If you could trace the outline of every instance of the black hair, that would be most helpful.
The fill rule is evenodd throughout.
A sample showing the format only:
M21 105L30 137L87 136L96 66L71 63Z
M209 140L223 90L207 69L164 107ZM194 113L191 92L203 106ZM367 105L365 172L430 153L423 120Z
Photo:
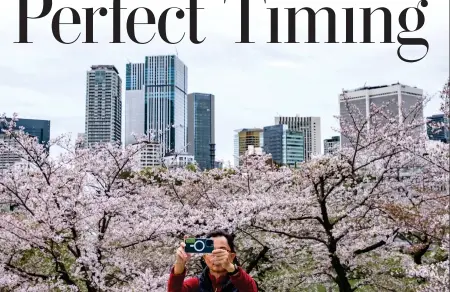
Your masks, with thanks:
M230 234L225 231L221 230L217 230L211 232L206 235L206 238L212 238L224 236L227 240L227 242L231 250L231 252L236 253L236 252L234 241L234 237L235 238L233 234Z

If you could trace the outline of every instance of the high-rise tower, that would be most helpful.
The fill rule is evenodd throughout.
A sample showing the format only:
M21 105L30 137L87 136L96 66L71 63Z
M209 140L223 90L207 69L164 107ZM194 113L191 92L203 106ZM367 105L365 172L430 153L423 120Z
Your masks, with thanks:
M109 65L94 65L87 73L86 100L85 140L86 145L91 145L95 143L121 142L122 94L122 82L118 71L115 66Z
M211 169L215 167L215 98L213 94L199 93L192 93L188 95L188 153L194 156L196 161L201 169Z
M145 67L145 63L129 63L126 65L125 106L125 126L124 137L125 145L129 145L136 142L134 135L142 135L146 132L144 120L145 120L145 82L144 77Z
M144 72L144 128L147 134L150 131L157 134L157 139L161 146L161 150L163 155L173 151L178 152L186 152L187 138L187 82L188 70L184 63L176 56L172 55L165 55L163 56L149 56L145 57Z

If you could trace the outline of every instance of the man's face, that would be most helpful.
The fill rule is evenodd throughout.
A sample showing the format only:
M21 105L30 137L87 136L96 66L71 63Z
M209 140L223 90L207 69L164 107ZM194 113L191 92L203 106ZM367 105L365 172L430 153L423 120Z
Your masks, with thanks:
M226 250L229 254L229 261L232 263L235 257L235 254L231 252L231 250L226 238L222 236L219 237L215 237L211 239L214 241L214 249L221 249ZM210 270L217 273L221 273L226 271L223 267L219 265L219 266L214 264L214 257L212 254L208 254L204 256L205 260L206 263Z

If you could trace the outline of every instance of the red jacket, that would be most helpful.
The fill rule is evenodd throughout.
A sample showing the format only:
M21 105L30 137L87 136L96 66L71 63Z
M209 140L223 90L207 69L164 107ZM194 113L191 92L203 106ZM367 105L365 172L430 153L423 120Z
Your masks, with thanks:
M257 292L257 287L255 282L252 277L248 274L240 267L238 267L238 273L234 275L230 276L222 276L221 278L217 279L209 273L209 275L215 292L221 292L219 283L221 283L224 277L230 277L232 284L241 292ZM173 267L168 282L168 292L197 292L199 287L199 279L194 277L185 280L186 268L182 274L176 275L175 276Z

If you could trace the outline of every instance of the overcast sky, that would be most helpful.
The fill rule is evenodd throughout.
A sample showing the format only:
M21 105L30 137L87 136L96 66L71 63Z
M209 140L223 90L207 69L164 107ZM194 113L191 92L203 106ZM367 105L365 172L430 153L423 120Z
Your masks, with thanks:
M275 115L320 116L322 121L322 140L331 136L336 122L333 116L338 114L338 96L342 89L351 89L365 85L378 85L399 82L424 89L426 93L433 94L440 90L449 74L449 0L429 0L429 6L421 9L425 15L425 26L416 33L405 33L404 37L424 37L430 44L429 54L421 61L413 64L401 61L397 55L397 36L401 29L398 23L399 13L407 7L417 6L418 0L361 0L357 1L319 0L292 1L288 0L251 0L250 35L255 44L235 44L240 38L240 0L232 0L198 0L199 7L206 8L199 12L198 27L199 38L207 37L203 44L195 45L189 42L189 18L176 19L172 13L168 24L169 38L178 39L185 31L187 36L176 46L164 43L158 35L147 45L134 44L128 37L125 28L126 18L132 9L142 6L150 7L158 19L162 10L172 6L187 8L189 0L122 0L123 7L121 28L124 44L112 44L112 12L103 18L97 14L95 20L94 37L98 44L83 44L85 25L84 8L112 7L112 0L53 0L53 9L47 17L29 21L28 37L34 44L14 44L19 35L19 1L3 1L0 11L0 50L2 57L0 68L0 112L10 114L17 111L22 118L51 119L51 137L66 133L84 132L86 71L94 64L114 64L125 81L125 65L128 61L143 62L146 55L175 54L176 50L189 69L188 91L211 93L216 96L216 139L217 159L233 161L233 130L246 127L261 127L273 124ZM374 44L326 44L326 13L321 12L318 17L317 39L321 44L305 44L307 37L306 12L299 13L297 28L299 44L269 44L269 8L280 7L280 41L286 41L287 25L286 8L310 7L316 10L327 6L335 9L337 17L337 41L345 42L345 14L343 8L355 7L355 41L362 42L362 7L386 7L390 9L393 21L392 36L394 44L379 44L383 37L382 12L376 12L372 22ZM51 29L52 17L58 9L65 6L74 7L81 15L82 25L61 28L63 39L73 40L78 33L83 32L77 43L69 45L60 44L54 39ZM156 26L143 26L137 29L137 38L144 39L156 32ZM29 16L37 16L42 8L42 0L30 0ZM425 49L419 47L403 51L412 57L423 55ZM435 99L426 109L425 114L437 113L439 101ZM414 29L417 19L411 10L407 23ZM62 14L64 20L71 21L70 13L66 11ZM142 19L144 15L141 11L137 19Z

